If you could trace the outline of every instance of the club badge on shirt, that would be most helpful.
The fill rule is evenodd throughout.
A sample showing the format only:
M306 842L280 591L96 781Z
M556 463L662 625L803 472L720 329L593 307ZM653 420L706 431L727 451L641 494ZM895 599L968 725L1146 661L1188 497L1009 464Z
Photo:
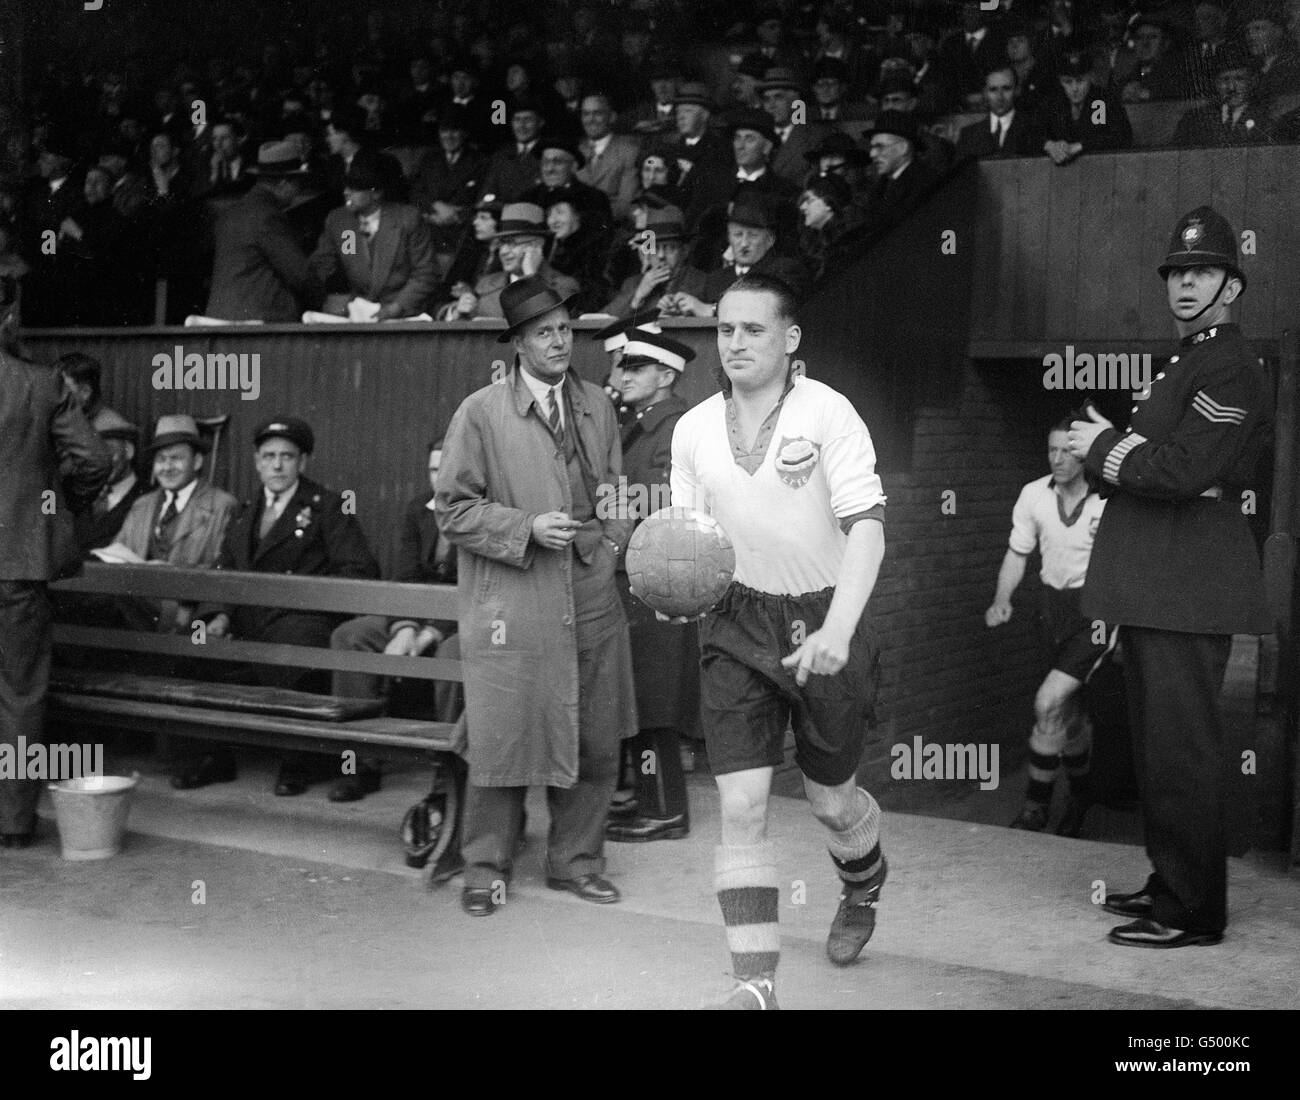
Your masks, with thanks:
M778 475L785 483L793 488L800 488L810 479L819 459L820 445L802 437L789 438L783 436L780 441L775 467Z

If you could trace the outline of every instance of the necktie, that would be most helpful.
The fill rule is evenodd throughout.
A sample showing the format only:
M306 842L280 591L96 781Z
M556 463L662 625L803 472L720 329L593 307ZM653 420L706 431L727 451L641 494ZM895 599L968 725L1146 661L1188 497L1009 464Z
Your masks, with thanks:
M161 536L179 514L176 505L176 494L168 492L165 506L159 519L155 534Z
M94 517L99 518L105 515L108 511L108 499L111 490L111 486L105 485L93 502L92 509L92 513Z
M548 422L553 435L557 441L563 441L563 428L558 403L560 386L558 385L548 390Z
M1000 118L997 123L998 131L998 144L999 148L1004 147L1006 135L1006 125Z
M277 516L277 506L279 498L278 494L272 494L270 499L264 507L259 530L259 540L264 539L276 522Z

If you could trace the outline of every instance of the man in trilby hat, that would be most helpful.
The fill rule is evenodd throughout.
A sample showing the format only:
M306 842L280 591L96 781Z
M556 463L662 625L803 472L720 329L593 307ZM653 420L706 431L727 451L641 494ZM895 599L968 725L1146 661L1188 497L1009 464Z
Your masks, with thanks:
M1219 943L1227 923L1226 736L1218 701L1234 633L1258 634L1268 629L1258 552L1242 506L1245 492L1257 488L1256 473L1269 430L1270 394L1264 372L1233 317L1247 284L1232 226L1214 209L1202 205L1179 219L1160 273L1181 345L1143 391L1136 394L1129 425L1122 431L1090 408L1090 420L1072 422L1069 448L1103 482L1108 500L1096 537L1081 605L1084 615L1119 626L1138 781L1153 872L1143 887L1130 893L1108 892L1103 909L1132 919L1108 936L1116 944L1154 948Z
M623 462L615 413L603 391L573 373L569 302L537 277L516 281L501 291L501 303L517 362L503 379L466 397L450 421L435 493L435 512L440 531L457 547L461 653L466 701L469 777L462 850L466 865L462 905L469 915L489 916L506 900L528 786L545 785L552 816L547 849L547 885L596 903L618 902L620 893L604 876L604 826L617 778L620 742L637 732L627 623L614 579L615 563L632 529L621 508L596 508L618 484Z

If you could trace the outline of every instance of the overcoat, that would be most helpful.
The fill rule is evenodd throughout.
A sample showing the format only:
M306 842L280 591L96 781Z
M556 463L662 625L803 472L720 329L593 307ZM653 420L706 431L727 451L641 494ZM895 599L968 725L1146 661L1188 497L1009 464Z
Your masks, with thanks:
M473 392L458 408L447 431L434 501L439 529L458 549L459 632L466 699L469 774L475 786L551 786L570 789L577 783L579 738L579 664L577 624L581 617L587 638L596 642L583 657L594 662L594 690L584 709L604 726L604 736L631 737L637 732L628 628L614 579L616 553L605 539L625 546L632 522L604 508L579 531L572 547L559 551L542 549L531 539L533 519L549 510L572 514L573 501L564 452L557 445L516 365L502 382ZM617 486L623 463L616 414L602 390L570 373L568 377L569 429L587 456L597 485ZM597 571L586 591L600 590L587 607L574 604L574 572L582 568Z

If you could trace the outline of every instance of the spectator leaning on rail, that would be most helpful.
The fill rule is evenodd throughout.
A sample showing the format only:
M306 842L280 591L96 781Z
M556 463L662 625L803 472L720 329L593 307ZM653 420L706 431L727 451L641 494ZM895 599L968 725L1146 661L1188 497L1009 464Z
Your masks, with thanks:
M1092 84L1092 62L1084 52L1070 52L1063 57L1058 78L1063 96L1048 98L1040 112L1045 140L1043 149L1059 167L1066 165L1083 153L1129 148L1134 138L1124 105L1114 97L1099 92L1094 94Z
M327 293L323 311L360 320L391 320L423 313L430 305L437 285L430 231L414 206L386 201L381 174L374 160L362 154L354 159L344 179L345 205L331 212L309 264L314 277L328 292L340 282L346 283L347 291Z

